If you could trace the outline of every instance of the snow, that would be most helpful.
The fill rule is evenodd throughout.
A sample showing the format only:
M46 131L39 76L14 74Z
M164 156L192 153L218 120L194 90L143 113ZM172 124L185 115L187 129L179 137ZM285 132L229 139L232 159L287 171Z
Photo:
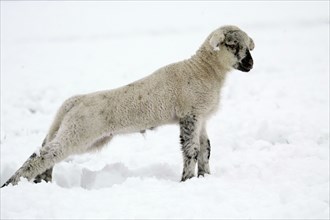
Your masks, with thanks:
M177 126L166 126L141 134L124 135L114 138L108 146L98 153L73 156L54 167L54 182L35 184L23 180L16 186L9 186L1 189L1 219L60 219L140 218L233 219L237 218L320 219L329 219L329 2L126 2L53 1L49 2L1 1L1 184L5 182L41 144L56 111L64 100L73 95L118 87L144 77L160 67L190 57L210 32L221 25L236 24L248 33L254 40L256 47L252 54L255 65L250 73L235 71L231 72L222 91L221 108L208 124L208 131L212 146L210 165L212 174L202 178L194 178L183 183L179 182L182 169L182 160L178 136L179 130Z

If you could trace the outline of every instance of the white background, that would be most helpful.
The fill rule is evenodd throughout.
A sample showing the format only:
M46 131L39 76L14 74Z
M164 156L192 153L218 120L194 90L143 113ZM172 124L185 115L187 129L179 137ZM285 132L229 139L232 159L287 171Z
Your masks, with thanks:
M255 65L250 73L235 71L231 72L222 91L221 108L207 125L212 147L210 162L212 175L180 183L182 163L177 126L165 126L144 134L134 134L117 137L100 153L71 157L55 166L53 183L32 184L24 180L14 187L10 186L1 189L1 219L108 218L294 218L329 219L329 2L258 2L119 2L55 1L49 2L1 1L1 184L5 182L41 144L56 111L63 101L73 95L120 87L149 74L162 66L191 57L210 32L222 25L231 24L239 26L254 39L256 47L252 54Z

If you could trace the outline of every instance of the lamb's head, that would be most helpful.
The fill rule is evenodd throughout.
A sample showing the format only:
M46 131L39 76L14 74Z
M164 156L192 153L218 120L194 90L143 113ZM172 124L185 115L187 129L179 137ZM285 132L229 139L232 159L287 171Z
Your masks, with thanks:
M252 57L250 53L254 48L254 43L252 39L244 32L235 26L224 26L212 32L208 39L209 47L208 48L216 53L218 58L222 65L226 65L227 69L231 67L240 71L247 72L251 70L253 66L253 61Z

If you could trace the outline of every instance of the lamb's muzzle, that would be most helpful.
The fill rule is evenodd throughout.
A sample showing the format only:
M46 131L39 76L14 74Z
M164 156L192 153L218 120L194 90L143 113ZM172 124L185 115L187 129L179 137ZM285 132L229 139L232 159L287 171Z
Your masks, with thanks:
M246 52L245 58L243 58L241 62L239 64L237 69L244 72L249 72L253 67L253 60L251 55L249 51L247 49Z

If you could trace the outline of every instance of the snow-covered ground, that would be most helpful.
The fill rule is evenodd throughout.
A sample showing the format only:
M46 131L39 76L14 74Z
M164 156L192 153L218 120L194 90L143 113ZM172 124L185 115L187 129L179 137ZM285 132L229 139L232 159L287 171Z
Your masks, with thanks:
M91 155L74 156L55 166L53 183L33 184L23 180L16 186L9 186L1 189L1 219L110 218L232 218L329 219L329 2L215 2L95 2L79 1L67 2L57 1L47 2L1 1L1 185L40 146L55 113L62 102L72 95L119 87L145 76L164 65L190 57L210 32L221 25L237 24L255 40L256 48L252 53L255 64L254 69L248 73L234 71L230 74L223 90L220 111L209 121L208 130L212 147L210 166L212 174L203 178L194 178L183 183L178 182L183 168L178 136L180 130L175 126L164 126L143 135L134 134L117 137L101 152Z

